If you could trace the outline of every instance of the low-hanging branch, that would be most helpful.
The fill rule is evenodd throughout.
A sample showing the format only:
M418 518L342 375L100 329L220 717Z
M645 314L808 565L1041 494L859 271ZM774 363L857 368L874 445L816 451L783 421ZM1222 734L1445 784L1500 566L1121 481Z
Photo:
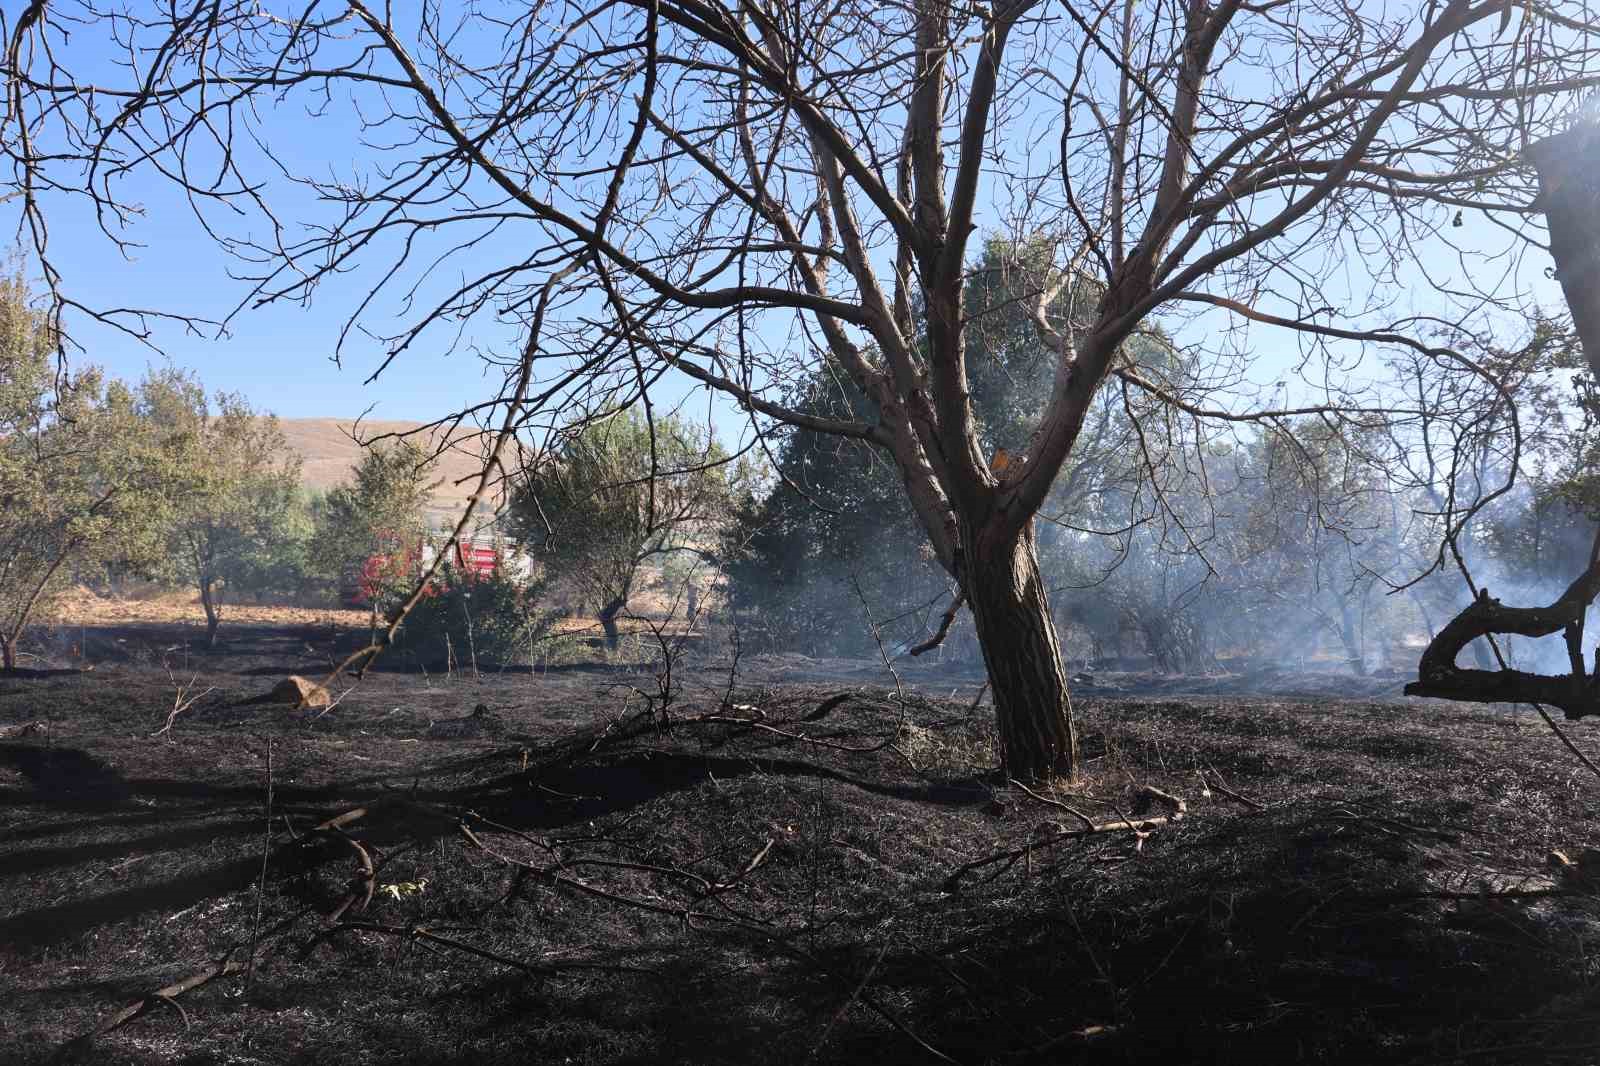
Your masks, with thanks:
M1490 703L1535 703L1560 708L1569 720L1600 714L1600 648L1596 649L1594 668L1586 673L1581 650L1585 616L1590 603L1600 594L1600 565L1592 561L1588 569L1554 602L1545 607L1507 607L1482 588L1474 601L1437 633L1419 659L1419 680L1406 685L1406 695ZM1573 672L1561 675L1536 674L1512 669L1488 670L1457 667L1457 656L1472 640L1493 635L1514 635L1535 638L1564 633Z
M1477 702L1514 702L1559 707L1570 720L1600 713L1600 649L1596 650L1593 669L1586 672L1582 649L1585 619L1590 604L1600 597L1600 536L1598 532L1584 572L1548 607L1508 608L1482 588L1474 600L1433 638L1419 661L1419 680L1406 686L1405 694ZM1600 230L1600 170L1600 125L1583 121L1564 132L1530 145L1525 155L1538 171L1539 195L1534 205L1545 213L1550 237L1550 251L1591 372L1600 377ZM1467 669L1455 665L1459 652L1474 639L1504 634L1536 638L1557 634L1564 633L1571 673L1563 675L1535 674L1504 667L1499 670Z

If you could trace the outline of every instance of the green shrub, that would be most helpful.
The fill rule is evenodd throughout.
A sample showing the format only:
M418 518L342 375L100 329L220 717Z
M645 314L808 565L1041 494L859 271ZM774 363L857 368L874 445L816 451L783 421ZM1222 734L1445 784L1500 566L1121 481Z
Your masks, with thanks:
M443 665L452 657L458 666L503 666L527 661L530 647L547 632L558 616L541 605L545 581L523 581L499 569L490 575L470 575L447 563L435 581L430 592L412 610L396 639L396 646L424 665Z

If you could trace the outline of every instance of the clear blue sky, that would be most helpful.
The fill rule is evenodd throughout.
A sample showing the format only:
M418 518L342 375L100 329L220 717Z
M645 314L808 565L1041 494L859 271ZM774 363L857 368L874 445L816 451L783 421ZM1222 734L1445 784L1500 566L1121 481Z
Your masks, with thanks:
M323 283L310 307L284 304L237 314L225 336L189 334L178 324L156 322L154 339L163 356L121 334L80 318L69 323L84 352L76 358L102 366L116 376L134 380L164 358L194 371L208 388L243 392L257 408L288 417L353 417L371 408L372 418L433 419L495 395L500 383L471 352L473 345L513 352L520 339L515 330L481 315L459 340L440 334L400 357L373 383L366 380L385 356L383 342L354 332L345 343L342 368L330 359L344 319L387 260L381 248L365 256L364 270ZM126 263L93 227L92 217L80 202L53 216L51 253L72 297L90 305L151 307L214 318L228 314L247 291L245 284L226 277L232 261L198 225L190 209L167 182L145 169L118 190L124 199L142 203L147 214L131 235L146 245ZM349 172L357 131L349 104L338 102L313 120L296 103L266 120L268 135L289 166L312 173ZM269 180L264 196L287 221L329 219L327 206L305 203L304 194L264 164L250 169ZM1250 378L1268 384L1293 365L1294 342L1279 331L1257 328L1250 333L1259 361ZM1499 245L1505 236L1469 215L1465 227L1450 234L1466 244ZM1400 294L1396 314L1423 309L1433 295L1420 285L1416 294ZM1459 281L1462 267L1442 254L1428 256L1430 270ZM727 405L720 405L723 434L739 433ZM486 248L483 262L506 261L506 244ZM0 205L0 221L16 224L16 204ZM1539 296L1548 301L1560 297L1553 283L1542 283ZM1351 263L1350 285L1360 288L1361 264ZM683 395L685 385L673 381L665 400ZM1190 324L1195 332L1210 329L1215 316ZM459 269L451 266L436 283L448 284Z
M420 349L397 360L372 384L364 381L380 364L385 350L381 342L355 333L346 343L342 369L330 357L348 305L359 298L359 290L339 280L321 290L310 307L287 304L242 311L230 324L227 336L193 335L174 322L154 322L156 352L121 333L80 317L69 322L74 338L85 350L73 358L102 366L114 376L137 380L150 365L166 361L194 370L209 390L242 391L257 408L288 417L352 417L376 404L371 417L422 420L440 416L492 394L498 383L484 378L484 365L470 353ZM167 187L153 183L139 192L149 215L135 233L146 244L133 263L120 260L99 233L87 227L81 210L56 218L51 254L72 297L92 306L143 306L217 319L227 315L248 290L226 275L231 260L199 227L185 204L175 201ZM510 348L514 336L475 334L480 343ZM316 138L316 123L307 123L308 137Z

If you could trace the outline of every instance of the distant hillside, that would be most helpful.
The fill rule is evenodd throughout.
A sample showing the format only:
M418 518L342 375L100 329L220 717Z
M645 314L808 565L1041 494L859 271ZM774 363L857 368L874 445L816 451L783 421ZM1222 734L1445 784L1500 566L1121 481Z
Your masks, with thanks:
M356 429L354 420L327 418L282 418L278 419L291 448L303 459L302 483L309 489L323 492L349 480L363 450L351 435ZM476 476L481 468L480 454L490 441L460 430L434 469L433 478L441 481L431 497L430 518L436 524L457 515L476 485ZM361 420L358 433L363 441L387 434L419 429L420 421ZM433 430L427 437L430 448L439 446L440 430ZM499 499L489 499L484 508L490 515L499 508Z

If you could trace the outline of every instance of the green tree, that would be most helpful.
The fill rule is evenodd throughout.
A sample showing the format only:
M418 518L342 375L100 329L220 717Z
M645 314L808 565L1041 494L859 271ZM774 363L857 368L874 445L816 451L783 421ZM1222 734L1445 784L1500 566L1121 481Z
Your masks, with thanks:
M193 374L166 369L150 374L140 387L140 415L177 433L182 448L174 472L175 487L169 531L168 569L198 590L206 619L208 645L215 646L226 592L266 588L285 581L295 565L298 543L307 535L298 493L301 459L291 451L276 417L257 414L241 394L219 392L211 402Z
M425 507L436 484L427 480L433 459L423 446L409 438L367 446L350 482L330 489L316 510L312 535L307 552L308 570L340 593L359 587L382 612L403 582L414 576L426 530Z
M54 356L58 342L45 317L32 309L26 280L14 275L0 281L0 666L9 671L16 668L18 642L31 621L47 611L53 599L76 574L105 564L147 569L157 561L168 508L174 435L139 418L134 395L117 381L106 385L97 369L59 376Z
M618 644L617 617L627 609L646 563L684 554L712 555L719 529L728 519L745 472L708 433L676 417L658 417L651 423L635 412L571 422L559 446L532 467L513 492L509 512L512 536L550 568L573 579L587 602L596 606L609 648Z
M788 432L776 454L779 479L765 496L744 505L725 554L738 605L769 641L818 654L851 654L875 650L860 610L844 607L861 596L887 642L905 648L926 636L952 578L934 555L894 463L868 443L802 427ZM1053 356L1033 322L1026 298L1047 287L1051 273L1047 247L990 239L967 284L971 402L981 448L996 466L1025 449L1030 428L1050 396ZM1064 571L1085 551L1081 539L1065 535L1058 521L1085 526L1103 509L1109 486L1131 480L1130 428L1121 401L1108 393L1089 419L1073 462L1059 476L1041 513L1045 520L1038 532L1041 561L1049 570ZM829 362L786 398L791 408L830 421L871 421L875 407L840 367ZM1136 338L1127 345L1131 362L1164 371L1172 361L1170 346L1157 336ZM1086 281L1077 294L1075 311L1064 294L1051 304L1051 314L1081 320L1099 290ZM926 329L918 308L919 331Z

